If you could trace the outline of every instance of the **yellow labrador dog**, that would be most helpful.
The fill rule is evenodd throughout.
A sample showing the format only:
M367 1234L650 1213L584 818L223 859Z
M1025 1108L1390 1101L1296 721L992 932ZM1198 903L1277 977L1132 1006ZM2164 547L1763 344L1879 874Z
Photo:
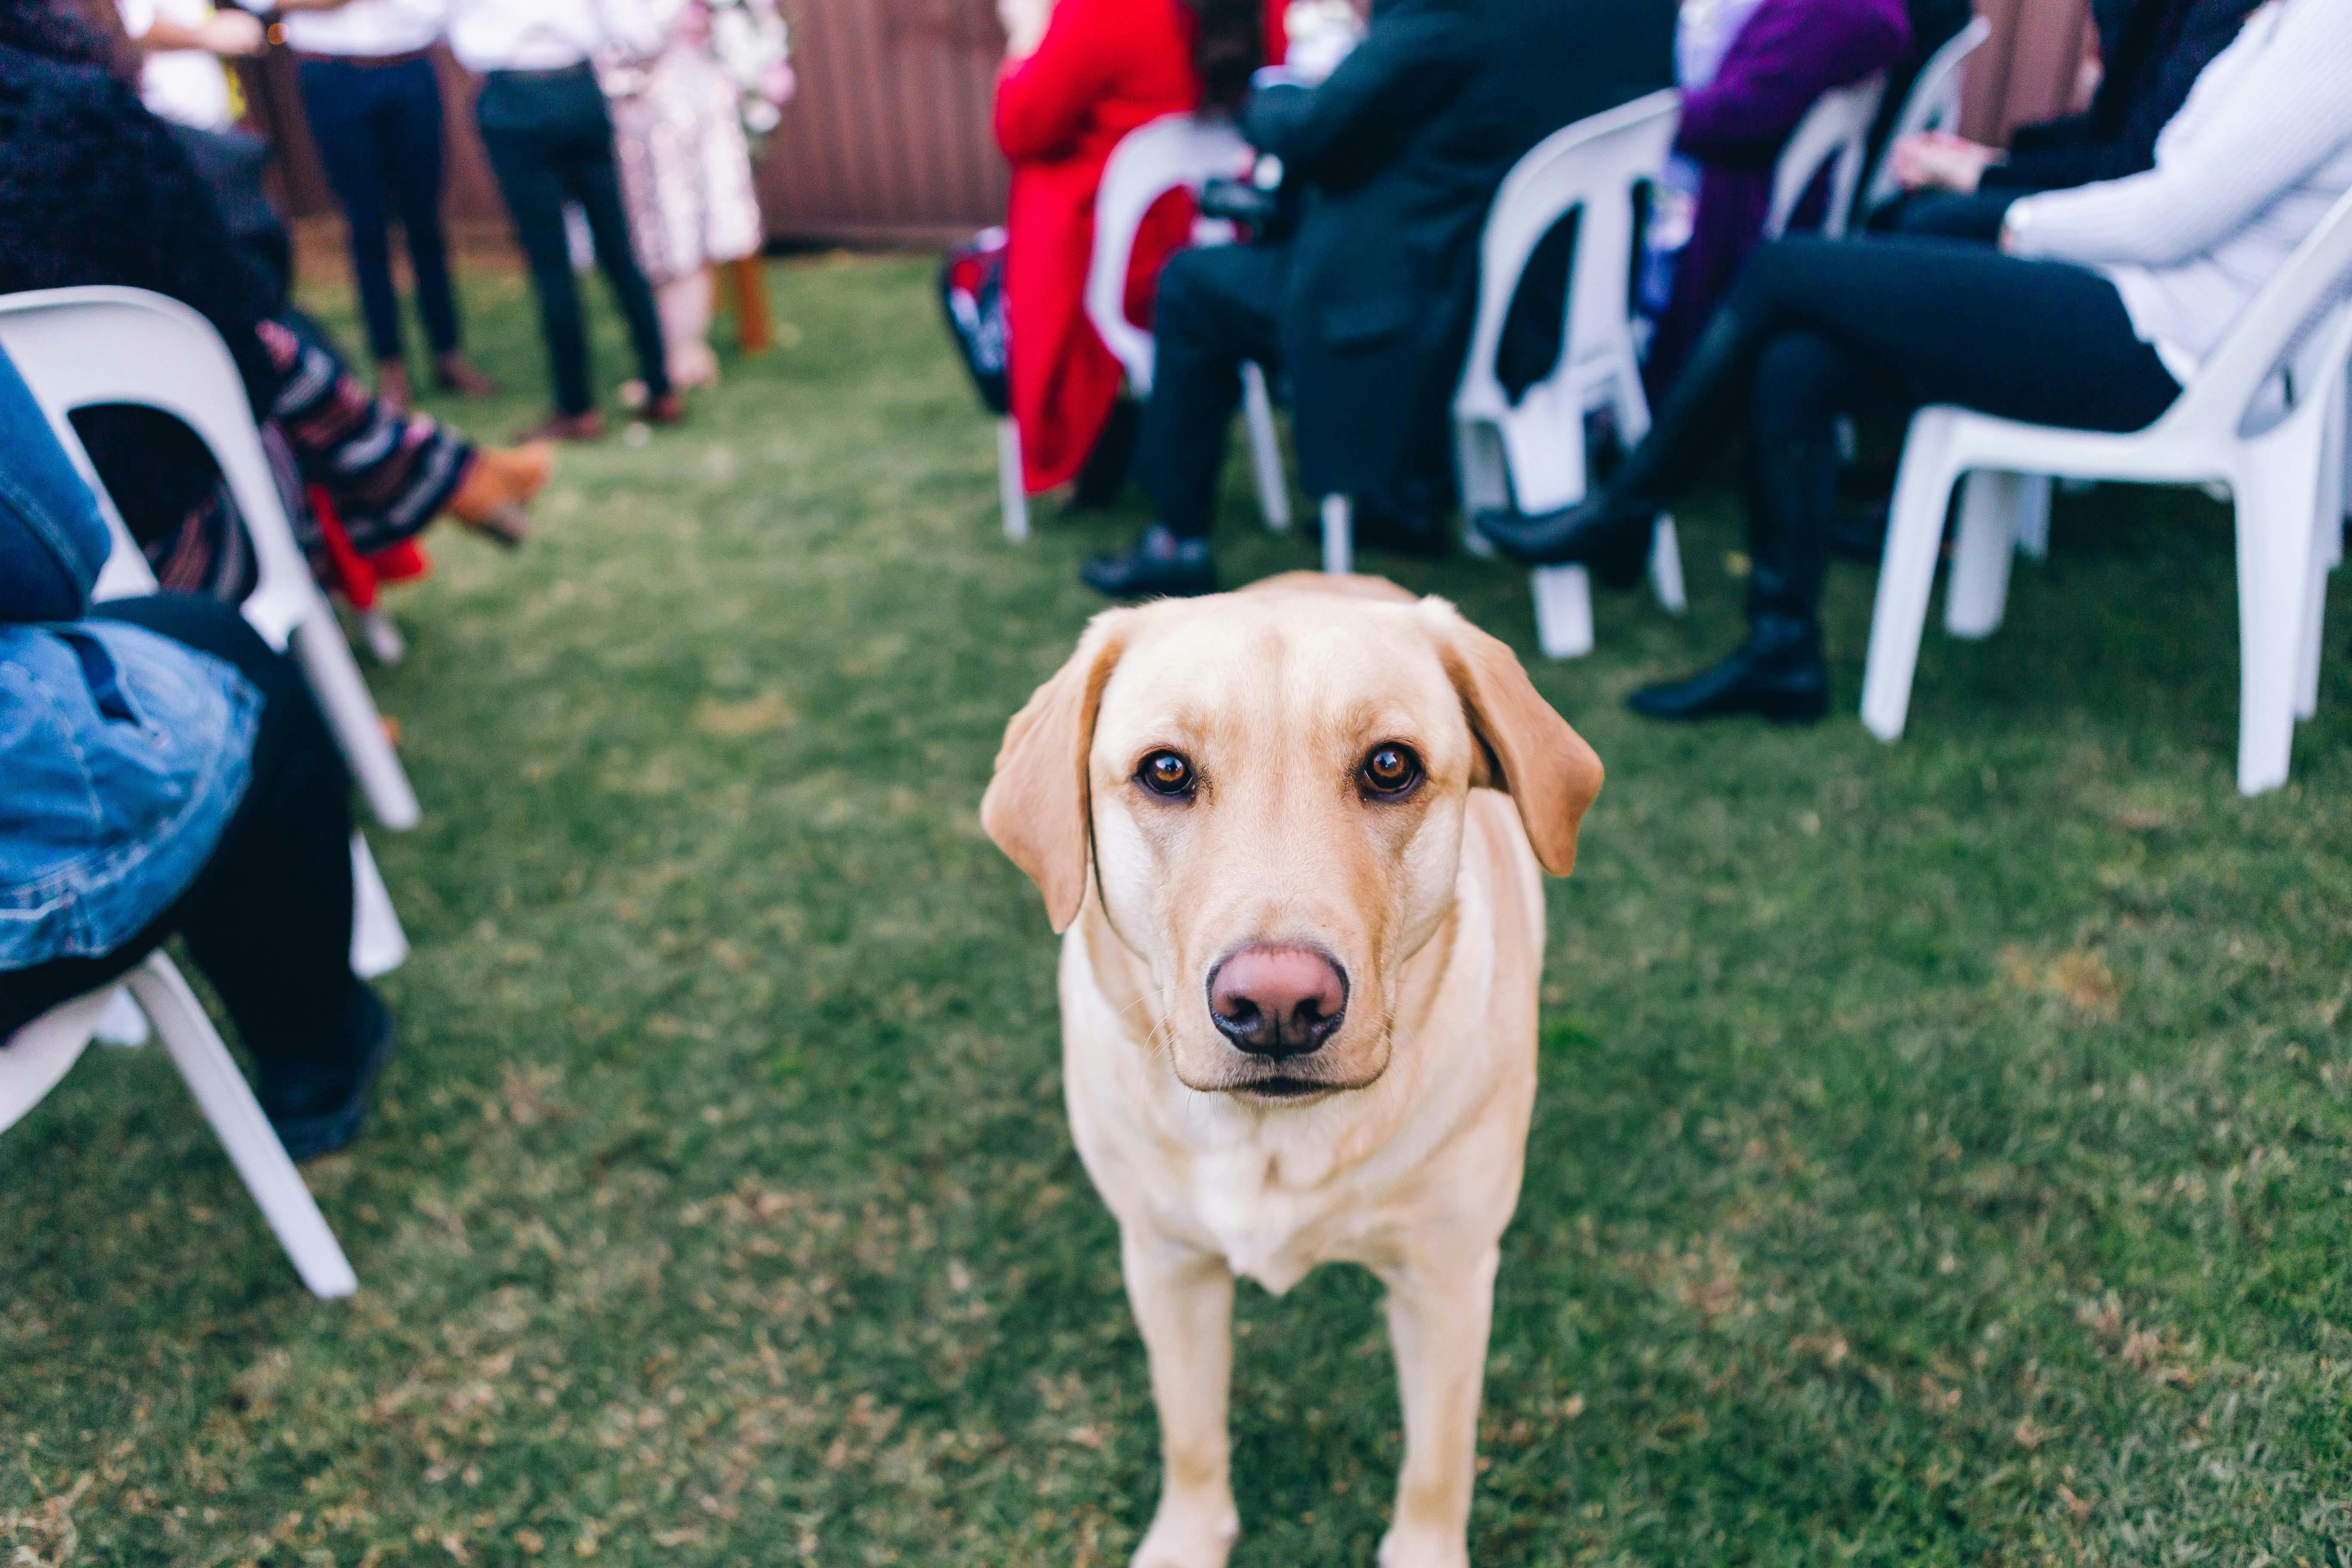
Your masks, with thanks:
M1227 1473L1233 1279L1247 1275L1278 1295L1324 1261L1358 1262L1383 1280L1402 1383L1406 1446L1384 1568L1465 1565L1483 1372L1499 1239L1516 1206L1536 1078L1543 869L1565 876L1603 773L1592 751L1536 692L1511 651L1435 598L1417 600L1386 582L1296 574L1238 594L1109 611L1093 620L1072 658L1011 721L982 811L990 836L1038 885L1063 944L1059 977L1068 1116L1085 1167L1121 1226L1123 1275L1145 1343L1162 1429L1163 1490L1136 1568L1218 1568L1239 1529Z

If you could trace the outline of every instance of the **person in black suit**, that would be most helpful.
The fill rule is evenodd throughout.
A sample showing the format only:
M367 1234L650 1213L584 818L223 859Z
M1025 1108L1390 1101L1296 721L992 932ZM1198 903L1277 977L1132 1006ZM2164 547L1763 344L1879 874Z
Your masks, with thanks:
M1873 221L1875 230L1994 242L2011 203L2039 191L2067 188L2142 174L2153 166L2157 137L2181 108L2199 74L2236 37L2261 0L2115 0L2092 6L2105 68L2087 110L2015 129L2007 152L1948 136L1915 137L1891 150L1895 173L1909 192Z
M1515 162L1554 130L1673 83L1673 0L1383 0L1362 40L1319 85L1263 81L1245 103L1241 130L1304 191L1293 237L1184 252L1164 268L1157 301L1157 367L1138 455L1138 472L1158 519L1134 551L1087 562L1083 579L1113 597L1213 592L1215 581L1208 543L1216 481L1245 361L1289 376L1301 482L1308 494L1350 496L1376 538L1379 519L1432 540L1451 492L1447 413L1475 312L1478 238L1493 195ZM1550 246L1554 289L1564 289L1566 245Z

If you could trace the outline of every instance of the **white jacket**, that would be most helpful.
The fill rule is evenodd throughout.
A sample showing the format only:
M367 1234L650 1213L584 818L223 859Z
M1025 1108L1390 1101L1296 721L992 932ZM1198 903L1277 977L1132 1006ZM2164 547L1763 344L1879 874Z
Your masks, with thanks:
M2352 184L2352 0L2273 0L2250 16L2238 38L2201 72L2184 105L2156 142L2154 168L2138 175L2021 199L2007 213L2013 254L2070 261L2094 268L2115 282L2138 336L2154 347L2176 378L2188 382L2255 296Z

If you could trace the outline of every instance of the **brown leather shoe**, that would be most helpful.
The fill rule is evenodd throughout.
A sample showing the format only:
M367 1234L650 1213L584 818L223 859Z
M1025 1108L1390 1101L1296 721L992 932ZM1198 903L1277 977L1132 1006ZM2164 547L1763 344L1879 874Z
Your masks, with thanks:
M495 396L500 390L499 384L473 364L460 352L453 350L435 356L435 381L438 388L470 397Z
M397 410L405 413L412 407L412 388L404 364L396 361L386 361L378 365L378 378L375 395L378 400Z
M540 442L560 441L577 443L592 443L602 439L605 433L605 424L600 413L592 410L577 415L553 414L538 425L520 432L513 438L517 447Z
M640 417L649 424L658 426L674 426L682 423L687 417L686 405L681 395L674 390L651 400L642 411Z
M554 453L545 442L539 442L510 449L478 447L473 461L446 508L450 515L506 549L520 548L530 531L525 508L545 486L551 475Z

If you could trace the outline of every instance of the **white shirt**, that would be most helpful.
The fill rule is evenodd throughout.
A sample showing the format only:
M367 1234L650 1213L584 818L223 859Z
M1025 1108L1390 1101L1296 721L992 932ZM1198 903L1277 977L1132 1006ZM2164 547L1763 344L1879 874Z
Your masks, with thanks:
M177 49L145 55L140 82L142 101L156 116L204 130L225 131L233 125L228 79L219 58L202 49ZM193 27L203 25L215 11L208 0L117 0L126 33L134 40L142 37L161 20Z
M2023 198L2008 209L2014 251L2092 266L2114 281L2138 336L2155 348L2175 377L2186 383L2224 338L2247 306L2352 183L2352 0L2274 0L2251 16L2238 37L2200 73L2182 108L2158 136L2152 170L2131 177Z
M560 69L585 62L608 48L649 53L659 49L659 31L640 0L448 0L448 37L458 61L470 71Z
M348 58L381 58L412 53L427 48L440 37L447 22L448 0L349 0L348 4L326 12L289 12L281 18L285 43L293 49L308 54Z

